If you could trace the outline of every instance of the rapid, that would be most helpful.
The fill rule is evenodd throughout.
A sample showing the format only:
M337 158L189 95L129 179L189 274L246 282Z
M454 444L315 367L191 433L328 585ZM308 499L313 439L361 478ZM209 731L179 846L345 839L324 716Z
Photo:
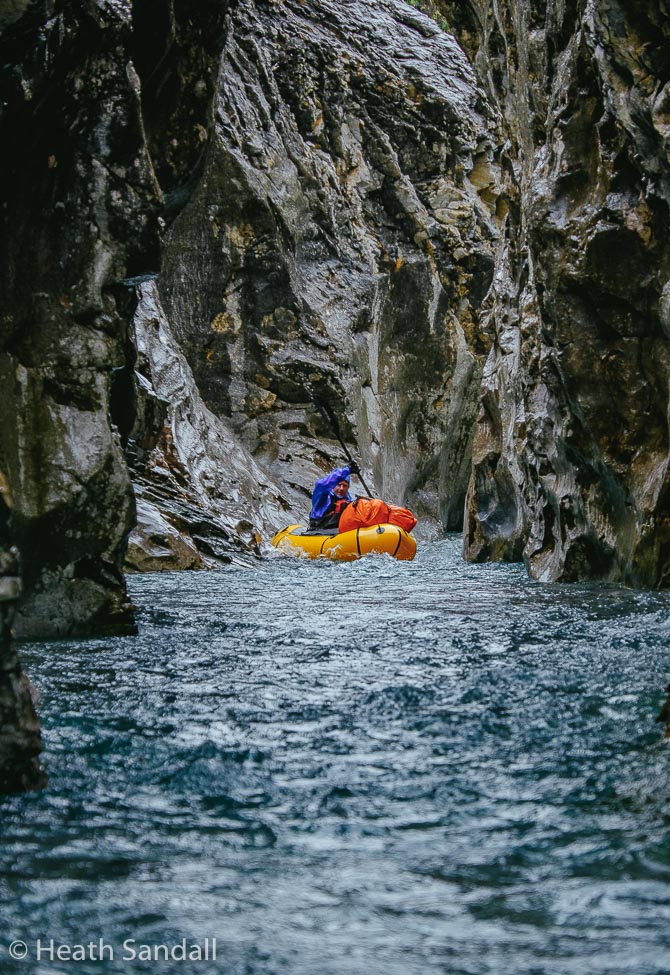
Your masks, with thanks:
M670 671L670 593L634 591L607 585L540 585L530 582L522 566L465 564L456 537L422 545L412 564L381 556L349 564L273 557L253 569L132 576L128 584L139 615L139 636L23 645L21 659L38 692L50 786L43 793L0 798L0 970L6 974L169 972L240 975L661 975L670 971L670 792L669 745L655 721ZM127 938L146 945L216 942L216 960L128 961L121 948ZM115 955L79 963L36 955L36 940L71 945L104 939ZM26 957L12 962L6 947L18 940L26 945Z

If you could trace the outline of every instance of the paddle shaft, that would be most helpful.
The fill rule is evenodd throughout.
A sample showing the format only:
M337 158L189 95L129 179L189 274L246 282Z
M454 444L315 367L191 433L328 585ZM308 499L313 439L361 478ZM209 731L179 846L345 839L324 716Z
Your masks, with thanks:
M350 463L355 463L351 455L340 434L337 419L330 409L320 402L316 396L312 392L312 399L317 407L327 419L336 438L340 444L346 457ZM373 494L370 491L360 471L358 477L369 498L373 498Z

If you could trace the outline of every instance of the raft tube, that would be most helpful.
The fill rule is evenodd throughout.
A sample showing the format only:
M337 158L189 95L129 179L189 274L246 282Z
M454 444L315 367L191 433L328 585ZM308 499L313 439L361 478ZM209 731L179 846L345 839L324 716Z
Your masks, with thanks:
M401 527L387 523L364 528L360 528L337 534L316 534L308 532L304 525L291 525L278 532L271 540L271 544L282 551L311 558L325 557L336 560L353 561L365 555L375 553L386 553L399 560L412 561L416 552L416 540Z

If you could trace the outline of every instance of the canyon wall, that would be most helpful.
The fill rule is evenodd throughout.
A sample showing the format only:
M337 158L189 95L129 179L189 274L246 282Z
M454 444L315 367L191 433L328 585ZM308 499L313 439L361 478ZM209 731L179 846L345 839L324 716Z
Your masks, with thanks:
M514 0L496 5L472 0L465 4L439 3L440 9L456 31L502 120L504 193L508 211L485 317L493 338L482 381L482 409L476 426L464 541L465 555L472 560L524 559L532 576L543 581L597 578L644 586L667 586L670 566L670 500L668 495L669 317L670 92L669 18L663 2L569 1L551 4Z
M305 518L313 480L343 460L343 439L379 492L392 501L409 503L434 527L460 528L469 473L472 433L487 337L480 328L479 309L490 285L499 224L495 120L457 43L423 14L396 0L207 2L195 13L181 2L92 2L75 9L61 1L3 7L3 139L16 148L4 157L1 395L4 415L19 418L0 431L0 455L16 500L11 529L23 559L24 591L16 624L19 636L128 631L133 625L120 568L132 530L127 569L215 566L253 554L278 526ZM152 287L161 341L151 343L140 293ZM176 411L169 362L181 364L182 406ZM197 434L215 425L219 432L196 448Z
M240 1L231 7L222 30L223 43L209 113L201 128L202 149L186 200L166 230L158 286L163 306L208 409L229 420L232 431L305 516L314 479L343 459L336 434L344 438L381 494L394 501L410 501L423 515L459 528L468 478L472 420L476 410L484 339L479 330L479 306L490 285L497 230L493 122L466 58L455 43L430 20L404 4L382 0L257 3Z
M0 37L2 109L0 288L0 467L7 476L14 501L11 523L12 538L21 553L24 592L15 624L20 636L131 632L134 625L121 571L124 539L134 523L134 499L121 444L133 403L129 402L131 349L128 322L117 304L114 285L126 275L159 258L154 216L161 196L144 143L137 75L124 53L130 42L129 24L108 4L46 4L30 4L23 18L7 26Z
M133 627L119 568L136 513L127 464L135 478L148 535L161 536L160 516L186 539L185 565L225 561L306 508L313 478L342 457L339 436L355 451L379 492L447 528L460 528L467 486L464 549L469 559L523 559L537 579L600 578L663 586L667 560L668 367L666 19L658 4L576 3L429 3L437 21L452 28L473 64L433 19L396 0L209 2L192 18L179 3L90 3L76 16L56 2L4 6L3 134L14 150L3 157L2 414L18 418L0 431L3 465L16 501L11 530L24 559L24 595L17 626L24 635ZM134 315L147 280L202 409L217 418L224 441L239 445L230 467L243 472L241 488L217 499L218 454L205 490L180 443L166 393L142 375ZM225 517L219 549L198 522ZM186 478L195 508L189 514L173 505Z
M3 513L6 577L14 580L19 557L22 583L4 583L2 727L25 728L26 781L36 778L37 729L24 678L8 641L9 607L22 637L133 632L122 569L201 568L252 561L276 527L305 518L313 479L343 460L342 439L380 495L415 508L426 531L463 530L466 558L522 560L539 580L602 579L643 586L667 586L669 566L668 427L670 65L667 10L661 0L627 4L619 0L499 0L338 0L87 0L0 0L2 182L0 216L0 474L14 505Z
M28 680L22 669L15 649L11 641L11 627L16 607L21 591L20 571L17 551L10 542L8 524L13 503L6 478L0 473L0 795L38 788L45 784L46 779L39 761L41 742L39 725Z

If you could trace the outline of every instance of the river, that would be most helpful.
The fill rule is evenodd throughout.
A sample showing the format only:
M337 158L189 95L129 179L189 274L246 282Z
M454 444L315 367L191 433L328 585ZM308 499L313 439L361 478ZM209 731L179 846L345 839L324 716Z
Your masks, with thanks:
M135 576L128 580L141 622L139 637L27 644L22 659L39 693L50 786L44 793L1 799L0 972L36 975L147 972L258 975L657 975L670 972L670 752L655 719L670 672L670 595L598 585L547 586L530 583L522 566L465 564L454 537L421 546L414 563L398 563L385 556L348 564L269 558L255 569ZM140 960L140 947L163 944L175 960ZM11 941L24 941L27 957L13 963L6 952ZM87 943L85 962L64 957Z

